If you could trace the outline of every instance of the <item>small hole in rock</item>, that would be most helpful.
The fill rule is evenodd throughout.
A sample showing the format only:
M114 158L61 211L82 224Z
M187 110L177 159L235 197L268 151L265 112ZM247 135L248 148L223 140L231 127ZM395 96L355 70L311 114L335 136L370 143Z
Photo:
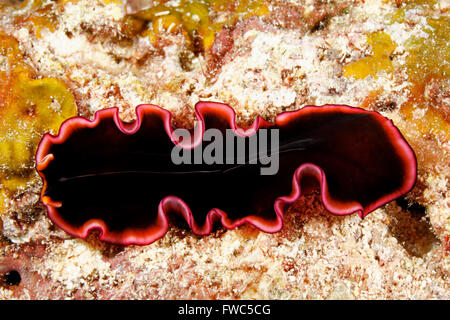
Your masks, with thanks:
M411 213L416 215L417 216L421 216L425 215L426 210L425 207L416 202L411 201L404 197L401 197L396 200L397 205L401 207L402 210L411 212Z
M14 270L12 270L3 275L3 279L2 279L5 284L9 286L16 286L20 284L21 280L21 276L19 272Z
M432 230L432 226L426 213L426 208L418 203L402 196L401 198L397 199L395 204L390 204L386 207L389 213L390 218L389 229L390 233L394 236L410 255L418 257L422 257L435 247L439 242ZM395 209L395 205L399 206L401 210Z

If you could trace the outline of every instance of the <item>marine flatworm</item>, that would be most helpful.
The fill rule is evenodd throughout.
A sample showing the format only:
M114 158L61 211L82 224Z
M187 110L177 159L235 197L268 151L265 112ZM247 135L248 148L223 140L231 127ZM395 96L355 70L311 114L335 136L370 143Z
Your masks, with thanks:
M247 222L266 232L276 232L282 229L284 212L313 182L320 187L322 201L329 212L338 215L357 213L362 217L384 204L408 192L414 185L416 178L416 158L411 148L391 121L372 111L339 105L308 106L296 111L280 113L272 124L258 116L249 128L244 129L236 126L234 109L224 104L209 102L198 102L195 108L198 125L195 129L199 138L182 141L172 125L170 112L154 105L141 105L136 108L137 118L132 124L120 121L117 108L105 109L97 112L93 121L80 117L71 118L62 124L57 137L46 133L40 143L36 157L37 169L44 182L41 198L52 221L71 235L84 238L94 229L98 229L100 240L120 244L149 244L162 237L169 228L167 214L181 214L195 234L204 235L211 232L214 221L220 221L225 228L232 229ZM202 153L208 146L203 143L205 130L213 127L221 132L230 131L249 146L250 138L265 130L279 129L279 171L273 175L260 175L261 163L250 163L251 151L247 150L245 164L174 164L170 155L175 145L194 152L200 148ZM224 158L235 157L237 153L225 150Z

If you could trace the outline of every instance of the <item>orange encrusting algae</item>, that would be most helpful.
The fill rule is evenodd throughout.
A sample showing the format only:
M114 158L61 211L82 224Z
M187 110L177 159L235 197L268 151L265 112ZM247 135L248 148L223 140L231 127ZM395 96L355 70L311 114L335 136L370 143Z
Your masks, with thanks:
M418 129L424 134L428 132L442 136L448 140L450 134L447 111L443 109L443 106L433 101L434 97L429 95L427 89L435 82L439 82L448 78L450 74L450 48L448 44L450 41L450 18L443 16L437 19L431 18L427 18L428 27L423 30L429 35L426 37L412 37L405 43L409 53L406 63L408 77L412 84L408 101L401 106L401 111L408 121L412 119L414 111L419 109L423 110L423 116L414 118L414 122Z
M5 208L8 196L26 188L30 184L36 181L37 175L34 169L34 154L42 134L49 131L56 133L62 122L66 119L77 115L76 103L71 93L62 81L52 78L38 78L30 66L26 64L25 59L19 48L19 43L12 37L0 32L0 59L5 67L0 70L0 211Z
M23 14L17 14L14 19L15 24L20 26L23 25L31 25L31 29L34 34L40 39L42 30L47 29L51 31L55 31L57 27L57 21L55 7L58 6L62 6L63 2L50 2L43 0L26 0L17 4L7 5L11 7L16 11L23 11Z
M240 0L236 1L216 0L182 0L174 2L165 0L153 1L153 6L125 16L123 20L122 33L126 36L134 36L138 34L147 37L153 42L157 42L162 33L183 33L188 45L198 50L206 51L211 48L217 33L221 31L224 26L235 24L238 20L248 18L252 16L267 16L270 12L267 0ZM31 29L38 38L42 37L41 33L44 28L54 32L58 26L57 11L63 11L67 3L80 1L78 0L66 0L55 2L47 2L43 0L28 0L12 6L15 10L26 10L25 14L18 14L14 22L19 25L31 24ZM125 4L125 1L117 0L102 0L104 4L115 3Z
M36 37L42 38L42 30L47 29L51 32L57 31L58 25L58 12L64 11L66 3L75 3L81 0L63 0L57 1L35 0L26 0L16 4L0 4L0 8L3 6L10 6L16 11L23 11L23 14L17 14L14 20L15 24L20 26L25 25L30 25L30 28ZM112 3L123 4L124 1L120 0L99 0L106 5Z

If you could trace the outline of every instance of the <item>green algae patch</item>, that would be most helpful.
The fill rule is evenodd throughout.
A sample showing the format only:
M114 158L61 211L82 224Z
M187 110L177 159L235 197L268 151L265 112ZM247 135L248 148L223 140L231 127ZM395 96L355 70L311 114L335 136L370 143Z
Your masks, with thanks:
M253 16L263 16L269 14L269 10L267 2L263 0L244 0L236 1L214 0L182 0L177 2L155 1L153 7L143 10L141 10L131 16L136 19L147 22L150 27L142 34L147 37L156 42L157 36L163 32L175 33L182 32L189 43L203 50L208 50L212 45L216 35L225 25L232 25L240 19L244 19ZM222 20L216 18L220 16L227 16ZM132 25L136 23L129 23Z
M369 76L376 78L378 73L382 71L389 72L393 71L393 65L390 57L396 47L396 45L391 39L389 35L383 32L376 32L367 36L367 43L371 46L373 54L344 66L343 70L346 77L353 77L357 79L363 79Z
M418 37L414 36L408 39L405 46L409 53L406 63L407 72L411 81L420 81L424 75L441 78L447 78L450 74L450 17L443 16L436 19L432 18L427 18L428 25L423 31L427 33L429 37Z
M35 182L37 178L34 167L34 155L42 135L46 132L56 133L62 122L68 118L77 115L76 103L73 96L67 87L62 81L52 78L38 78L29 65L27 65L15 39L3 33L0 33L0 57L5 67L0 70L0 203L0 209L4 208L7 196L23 190L29 185Z

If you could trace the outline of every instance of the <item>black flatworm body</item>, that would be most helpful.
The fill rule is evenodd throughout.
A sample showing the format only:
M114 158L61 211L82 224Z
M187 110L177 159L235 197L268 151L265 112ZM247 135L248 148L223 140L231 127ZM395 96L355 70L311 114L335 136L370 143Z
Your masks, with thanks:
M131 124L120 121L116 107L98 111L93 121L78 117L67 120L61 127L58 136L45 135L40 143L36 157L38 170L44 181L42 200L47 208L50 219L70 234L84 238L93 229L100 229L100 239L113 243L128 244L148 244L162 237L168 230L167 213L182 214L195 234L207 234L211 232L213 221L219 218L225 227L231 229L248 222L266 232L275 232L281 230L283 214L289 204L296 200L312 180L319 183L323 203L331 213L342 215L356 212L362 217L373 210L407 192L413 187L416 177L416 160L412 150L394 125L378 113L348 106L309 106L293 112L286 112L277 116L275 123L269 123L258 117L250 128L243 129L236 126L234 111L227 105L210 102L199 102L196 106L198 126L190 131L198 134L191 139L182 141L172 126L170 112L153 105L137 106L137 120ZM245 160L238 163L237 149L222 149L223 163L203 164L175 164L173 160L174 145L197 154L209 153L212 145L202 140L206 130L212 128L225 136L230 133L246 145ZM259 141L266 137L269 145L279 136L279 148L266 152L261 148L250 148L252 136ZM278 173L270 175L261 174L262 168L268 168L267 159L278 156Z

